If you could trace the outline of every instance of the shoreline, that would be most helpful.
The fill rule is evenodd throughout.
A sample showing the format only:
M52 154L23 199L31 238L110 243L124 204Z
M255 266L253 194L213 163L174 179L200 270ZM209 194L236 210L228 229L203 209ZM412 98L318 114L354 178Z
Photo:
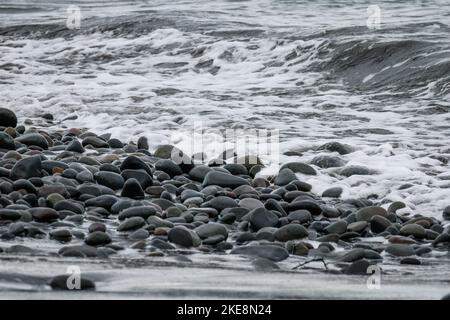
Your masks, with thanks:
M147 139L141 137L135 146L106 135L100 136L74 128L60 131L30 130L28 125L22 127L6 109L1 109L2 114L9 114L0 125L5 128L0 133L1 164L0 179L1 203L0 214L2 246L1 260L7 255L27 258L31 256L48 258L58 256L73 259L83 265L86 261L109 260L116 256L125 259L130 254L156 260L175 256L188 261L192 253L204 256L220 254L225 258L223 263L228 263L228 257L242 257L244 261L237 260L237 264L243 263L262 275L269 273L275 276L298 265L315 259L324 264L329 273L340 275L343 282L357 275L360 279L369 276L368 268L375 265L383 275L383 265L396 265L395 272L402 276L403 270L427 268L441 255L449 255L450 231L445 221L415 214L409 216L398 212L406 206L399 201L382 205L375 199L340 199L341 190L331 187L324 196L311 193L313 186L299 178L298 173L312 172L314 168L302 162L291 162L283 165L277 175L270 181L256 174L263 166L262 162L240 164L233 160L222 163L218 160L210 166L187 163L178 164L169 158L174 146L164 145L150 153ZM334 142L323 146L325 152L339 152L345 145ZM67 289L56 273L48 285L56 289ZM86 276L86 289L93 287L101 288L101 283ZM362 174L359 167L347 168L353 174ZM444 218L450 216L450 206L443 213Z

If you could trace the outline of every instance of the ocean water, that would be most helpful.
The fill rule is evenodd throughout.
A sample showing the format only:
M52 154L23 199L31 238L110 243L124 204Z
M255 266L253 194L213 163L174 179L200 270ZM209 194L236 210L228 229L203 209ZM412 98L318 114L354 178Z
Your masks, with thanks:
M331 186L343 186L343 198L372 197L387 205L393 201L402 200L408 205L403 211L441 218L443 208L450 204L450 41L450 2L445 0L411 1L271 1L262 0L198 1L31 1L0 1L0 105L14 110L22 118L36 119L43 113L52 113L56 120L53 127L82 127L98 133L110 132L117 138L135 141L137 136L146 135L152 148L163 143L172 142L182 147L197 121L201 121L203 127L218 129L280 129L280 162L309 160L324 152L315 150L324 143L334 141L349 144L355 151L341 157L350 165L363 165L377 172L373 175L344 177L336 174L336 169L318 169L319 175L300 177L313 185L313 191L319 193ZM76 5L81 12L80 29L67 29L68 7ZM377 4L382 12L379 28L368 28L368 6ZM210 157L214 146L206 144L204 152ZM410 188L399 190L400 185L413 184Z

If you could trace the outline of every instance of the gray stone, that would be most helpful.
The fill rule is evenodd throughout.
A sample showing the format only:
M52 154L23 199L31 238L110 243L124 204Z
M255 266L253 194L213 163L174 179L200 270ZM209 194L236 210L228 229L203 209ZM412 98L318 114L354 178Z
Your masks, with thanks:
M12 110L5 108L0 108L0 126L5 127L10 127L15 128L17 125L17 118L15 114Z
M37 146L43 149L48 149L49 146L47 141L41 134L35 133L29 133L18 137L14 140L28 146Z
M359 209L357 213L356 214L356 219L359 221L370 221L371 218L376 215L381 216L386 218L388 215L387 211L384 208L380 207L373 206L371 207L366 207Z
M249 182L243 178L220 172L216 171L212 171L208 173L207 173L203 182L203 187L209 186L210 185L214 185L222 187L228 187L233 189L242 185L249 185Z
M411 256L415 255L415 252L412 246L404 244L391 244L386 247L385 251L390 254L396 256Z
M15 164L10 173L10 178L13 180L24 179L28 179L34 177L41 177L42 165L40 156L30 156L32 157L25 158L20 160Z
M405 236L409 236L411 235L419 239L421 239L425 238L426 234L426 231L424 227L420 225L413 223L403 226L400 230L400 234Z
M280 171L286 168L292 169L291 170L295 173L301 173L307 175L317 175L317 174L316 170L309 165L305 163L299 162L289 162L291 163L286 163L281 166Z
M252 229L256 231L264 227L273 227L277 225L278 223L278 216L273 213L262 206L261 208L257 208L253 210L246 215L246 218L248 215L248 221L250 222Z
M315 157L314 157L311 162L312 164L322 168L343 167L346 163L346 162L340 158L336 156L320 155Z
M15 149L14 139L8 134L4 132L0 132L0 149L12 150L16 150Z
M189 229L183 226L176 226L170 230L168 234L168 237L169 241L184 247L193 247L200 245L200 239L196 233Z
M287 168L280 170L277 176L274 181L275 185L283 186L286 185L295 180L297 180L297 178L295 174L291 169Z
M285 248L279 246L271 245L252 245L248 246L244 246L235 248L231 251L231 254L245 255L250 256L256 256L262 258L268 259L276 262L284 260L289 257L289 253L287 252Z
M204 224L198 227L194 230L201 239L205 239L216 235L222 235L225 240L228 236L228 232L225 226L221 224L217 223L213 223L209 222L211 223Z
M91 233L90 233L85 240L85 244L92 246L103 246L107 244L111 243L112 240L110 236L106 233L102 231L95 231Z
M125 221L121 223L117 229L119 231L126 231L135 230L140 228L144 226L146 222L145 221L142 217L132 217L125 220Z
M286 241L304 238L308 236L308 232L306 228L299 224L289 224L280 228L276 231L274 235L276 240L284 242Z

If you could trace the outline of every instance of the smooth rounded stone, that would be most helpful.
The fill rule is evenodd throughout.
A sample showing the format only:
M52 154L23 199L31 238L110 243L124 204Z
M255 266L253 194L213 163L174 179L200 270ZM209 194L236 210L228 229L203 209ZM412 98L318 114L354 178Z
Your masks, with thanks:
M147 172L148 174L152 176L152 171L150 167L142 160L137 157L132 155L133 156L128 156L122 163L120 167L120 169L123 173L123 171L128 169L135 170L143 170Z
M202 199L204 198L204 194L200 192L194 190L188 189L187 189L183 191L180 196L181 201L183 201L183 202L190 198L196 198L200 197Z
M237 247L231 250L230 254L235 254L249 256L254 256L267 259L273 261L278 262L287 259L289 256L289 254L285 248L279 246L273 245L250 245L246 246Z
M76 179L77 181L81 183L88 182L94 182L94 177L92 173L90 171L86 170L77 174Z
M450 220L450 206L448 206L444 209L443 214L443 219L446 220Z
M12 223L9 225L8 232L16 236L22 235L27 232L26 231L25 226L27 226L28 225L23 222L19 222ZM0 251L1 253L1 249Z
M63 246L58 252L59 255L67 257L69 256L74 257L97 257L98 255L98 251L96 247L91 246L85 244L81 245Z
M229 208L237 207L239 206L237 202L233 199L229 197L225 196L218 196L207 202L203 203L202 207L210 207L215 209L220 212L224 209Z
M372 207L366 207L359 209L357 213L356 214L356 219L359 221L370 221L370 219L374 216L381 216L386 218L388 215L387 211L384 208L375 206L370 206Z
M325 150L331 152L337 152L341 155L344 155L353 152L353 148L350 146L346 144L341 144L343 143L332 141L334 142L329 142L317 148L317 150Z
M38 222L48 222L59 219L59 213L55 210L50 208L42 207L35 207L37 208L32 208L28 210L31 214L34 220Z
M29 133L18 137L14 140L25 145L30 146L35 146L39 147L43 149L48 149L49 145L48 142L41 134L37 133Z
M312 185L308 183L301 181L297 180L293 180L288 186L290 185L294 185L297 189L298 191L309 192L312 190Z
M277 201L273 199L268 199L270 200L267 200L264 206L266 209L276 211L282 216L287 216L287 214L283 207Z
M372 175L376 173L375 171L363 166L353 165L349 166L347 166L339 170L338 173L343 176L348 177L355 175Z
M13 180L24 179L28 179L34 177L41 177L42 168L42 164L40 156L30 156L32 157L25 158L20 160L15 164L11 170L10 174L10 178Z
M347 267L343 270L345 274L352 275L367 275L368 273L367 274L368 269L371 264L370 262L364 259L362 259L354 262Z
M390 206L388 208L388 213L396 213L397 210L401 209L406 207L406 206L403 202L397 201L390 204Z
M238 197L242 195L250 195L250 194L254 195L258 195L258 193L252 186L248 185L243 185L234 189L233 192Z
M71 291L76 290L95 290L95 283L91 280L81 275L79 281L79 288L75 289L74 290L75 281L72 279L70 274L66 274L62 275L59 275L52 278L49 282L49 286L54 290L67 290Z
M298 242L288 241L285 246L287 251L291 254L299 256L307 256L309 252L313 247L309 244L302 241Z
M82 140L82 146L84 147L88 145L90 145L95 148L108 148L110 147L108 143L104 140L96 136L88 136Z
M149 194L149 195L158 197L166 190L162 187L160 186L152 186L145 189L145 193Z
M148 140L147 137L143 136L139 137L137 144L138 149L144 150L148 150L149 148Z
M280 186L284 186L288 184L293 181L297 180L297 178L295 174L291 169L287 168L284 169L279 171L279 172L274 181L274 184Z
M358 221L356 222L355 222L348 224L347 229L348 230L352 232L360 233L364 231L368 226L369 225L367 221Z
M141 217L145 219L149 218L151 216L156 215L157 212L155 207L151 206L134 206L129 208L128 208L120 212L118 218L120 220L122 220L133 217Z
M412 246L405 244L389 244L385 249L386 252L392 255L397 256L411 256L415 255L415 252Z
M72 237L72 233L67 229L63 228L59 228L49 232L49 235L51 239L55 239L55 240L63 242L67 242L71 241Z
M240 221L243 217L249 213L249 210L245 208L237 207L235 208L229 208L222 210L221 215L220 213L220 218L222 218L226 215L231 215L234 217L232 221L236 220Z
M227 228L223 225L218 223L208 223L200 226L194 229L194 230L201 239L204 239L212 237L212 236L221 235L227 240L228 234Z
M258 258L252 260L252 264L255 270L261 272L271 271L280 269L278 265L274 262L270 260L263 258L258 257Z
M186 247L193 247L199 246L201 242L199 237L194 231L187 228L183 226L176 226L170 230L168 234L168 237L169 241L181 246Z
M281 166L280 171L286 168L290 169L291 170L295 173L301 173L307 175L317 175L317 173L315 169L309 165L305 163L301 162L289 162L291 163L286 163Z
M77 139L73 139L67 146L65 150L67 151L79 153L83 153L85 152L85 148L83 146Z
M0 110L0 126L5 127L10 127L15 128L17 125L17 118L15 114L12 110L5 108L1 107Z
M335 198L339 198L341 195L343 191L344 190L340 187L332 187L327 189L322 193L322 197Z
M322 207L321 205L322 214L324 217L329 218L337 218L341 216L342 214L339 210L334 207L333 207L327 205L323 205Z
M336 156L322 155L318 155L312 159L311 164L315 165L321 168L328 168L341 167L345 166L346 162L342 159L341 158Z
M197 206L201 205L204 201L204 199L200 197L193 197L195 198L190 198L184 201L183 204L188 207L193 206L197 207Z
M147 222L149 225L153 225L155 228L162 227L166 227L171 228L173 227L173 223L167 220L165 220L157 216L152 215L147 218Z
M226 237L220 234L216 234L218 235L214 235L202 240L202 244L205 245L215 246L221 243L226 240Z
M366 249L360 248L354 248L344 253L344 254L340 259L341 261L346 262L353 262L364 258L365 257L364 250Z
M171 159L172 155L178 153L178 155L182 152L181 150L177 148L172 145L165 144L165 145L158 145L154 153L154 156L158 158L165 159Z
M85 240L85 244L92 246L103 246L112 242L112 240L110 236L106 233L102 231L95 231L91 233L90 233Z
M264 207L264 204L259 200L251 198L246 198L239 201L239 206L251 210L256 209L254 208Z
M60 183L56 183L52 184L46 184L39 188L38 192L38 196L43 198L47 197L51 194L58 194L64 197L68 197L69 195L66 186Z
M383 232L389 227L391 226L391 222L386 218L380 215L375 215L371 217L369 221L371 231L377 234Z
M248 171L246 167L244 165L236 163L231 163L224 165L223 168L230 172L233 175L248 175Z
M23 158L21 154L13 150L10 150L3 155L2 159L8 159L19 160ZM5 149L7 148L2 148Z
M175 248L173 245L159 238L154 238L150 241L150 245L155 248L162 250L174 250Z
M109 143L110 148L117 149L123 148L124 146L124 145L119 139L113 138L108 140L108 145Z
M340 239L340 238L339 234L333 233L329 234L327 234L317 238L316 241L321 242L331 242L338 243Z
M139 229L129 234L128 238L133 241L136 241L143 240L147 239L150 235L149 231L148 231L144 229Z
M32 193L37 194L37 190L31 182L27 180L23 179L20 179L13 182L13 189L16 191L20 190L24 190L28 193Z
M319 215L322 213L322 209L319 205L318 203L313 200L304 200L298 201L294 200L294 202L290 203L288 206L289 211L303 210L307 210L308 211L313 215Z
M65 199L61 194L57 193L52 193L48 195L46 199L48 204L52 207L55 208L55 207L57 203L65 200ZM55 210L57 210L56 208Z
M432 248L428 247L425 247L424 246L417 248L415 251L415 252L417 256L421 256L426 255L432 252Z
M400 234L404 236L413 236L416 238L421 239L425 238L426 234L426 232L425 228L420 225L414 223L412 224L408 224L404 226L400 229Z
M256 233L256 239L261 241L262 240L272 242L276 241L275 240L275 232L279 229L272 227L266 227L259 229Z
M155 164L155 168L168 174L171 178L175 176L181 175L183 172L179 166L173 161L169 159L159 159Z
M242 185L249 185L250 183L245 179L240 177L225 173L217 171L214 170L206 174L205 178L202 185L204 187L208 186L213 185L221 187L228 187L233 189Z
M274 227L278 224L278 220L279 220L278 216L273 213L265 208L261 207L262 208L257 208L249 212L243 219L247 217L245 220L249 221L253 230L257 231L262 228L267 227Z
M276 231L274 235L276 240L283 242L291 240L300 239L307 237L309 233L308 232L306 228L301 225L297 224L289 224L280 228Z
M13 150L15 150L15 145L13 137L12 137L8 134L4 132L0 132L0 149Z
M58 201L53 207L54 209L58 211L67 210L73 212L77 214L83 214L85 210L83 205L72 200L60 200L62 201Z
M189 178L195 181L202 182L203 182L206 176L209 172L213 171L214 170L209 167L204 165L197 165L189 171Z
M112 206L117 202L120 201L118 200L120 199L113 195L103 195L89 199L85 201L86 206L91 207L98 207L106 209L107 211L111 210Z
M298 210L290 212L287 216L287 219L290 221L288 222L297 221L302 224L306 222L312 221L312 216L310 212L306 210Z
M31 255L40 253L40 251L23 245L13 245L8 248L5 248L5 252L9 253L18 254L22 254Z
M97 222L93 222L88 228L88 232L91 233L98 231L105 232L106 232L106 227L103 223Z
M450 243L450 234L446 233L442 233L432 242L433 246L436 246L441 243Z
M398 235L396 235L388 237L388 241L391 243L398 244L416 244L416 241L413 239L412 238Z
M116 190L121 189L124 185L125 181L123 177L120 175L116 173L107 171L98 171L94 176L96 182L100 184L108 187L112 189L112 190Z
M121 194L122 197L126 197L134 199L143 199L145 196L144 192L140 184L136 179L132 178L126 181L123 187Z
M344 220L339 220L327 226L325 229L326 232L331 234L335 233L338 234L342 234L346 232L347 230L347 222Z
M125 221L124 221L118 226L117 231L126 231L135 230L140 228L144 226L146 223L144 218L137 216L126 219Z
M421 261L419 259L412 257L406 257L408 258L404 258L400 260L400 264L415 265L421 265Z
M140 184L143 189L145 189L153 185L153 180L152 176L148 174L145 170L139 169L141 170L126 169L124 170L123 170L121 174L124 179L128 180L132 178L136 179Z

